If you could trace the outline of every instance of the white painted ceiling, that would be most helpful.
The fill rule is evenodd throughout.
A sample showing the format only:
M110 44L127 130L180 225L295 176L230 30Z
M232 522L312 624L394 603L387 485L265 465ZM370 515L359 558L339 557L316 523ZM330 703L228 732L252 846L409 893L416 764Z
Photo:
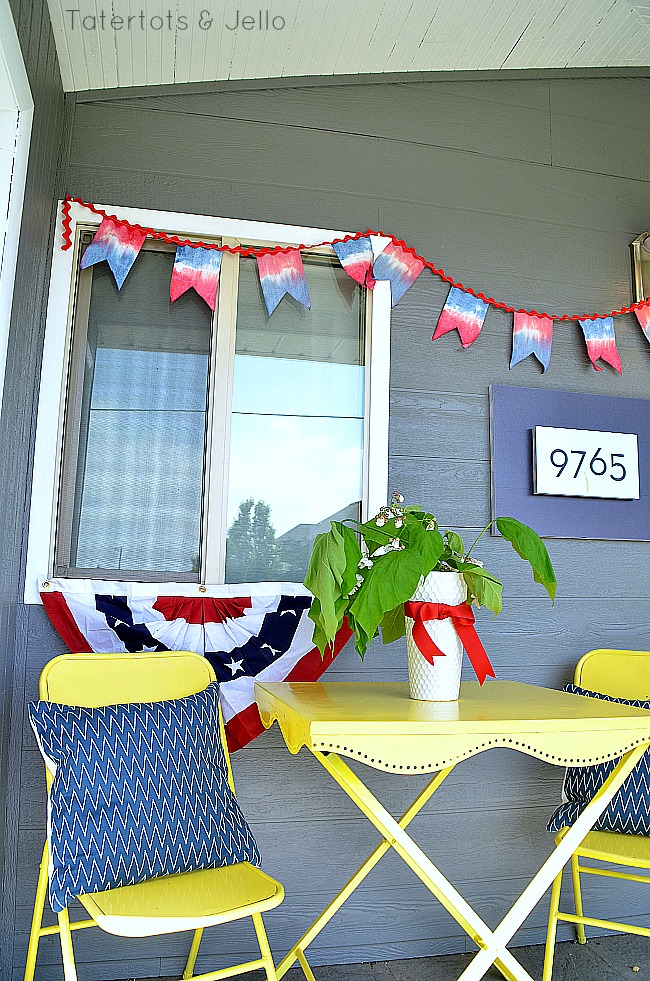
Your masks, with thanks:
M48 0L65 91L218 80L385 73L517 69L634 67L650 65L650 0L74 0Z

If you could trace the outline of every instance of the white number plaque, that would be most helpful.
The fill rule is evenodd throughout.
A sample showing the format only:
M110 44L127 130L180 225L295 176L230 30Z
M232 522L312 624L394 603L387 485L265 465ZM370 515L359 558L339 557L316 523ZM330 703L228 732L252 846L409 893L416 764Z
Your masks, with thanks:
M602 432L537 426L533 430L533 480L534 494L629 500L640 499L637 434Z

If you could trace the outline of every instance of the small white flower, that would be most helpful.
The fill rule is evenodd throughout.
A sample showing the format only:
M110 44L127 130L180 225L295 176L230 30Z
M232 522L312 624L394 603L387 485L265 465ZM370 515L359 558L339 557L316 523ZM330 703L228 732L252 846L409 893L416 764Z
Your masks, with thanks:
M435 521L436 520L428 522L426 529L428 531L435 530L436 526Z
M403 520L401 517L397 517L395 521L395 527L397 528L401 528L403 524Z
M381 527L386 523L386 519L382 516L380 516L376 518L376 526Z
M481 561L470 556L471 557L466 557L466 561L477 566L483 568L485 564Z
M390 541L390 547L395 550L401 549L402 545L402 544L399 538L395 538Z
M370 568L373 566L373 562L370 558L366 557L367 558L362 558L358 564L358 568Z
M361 574L357 573L356 576L357 586L364 582L364 578Z
M395 500L400 504L404 502L404 496L401 494L395 491L394 496Z

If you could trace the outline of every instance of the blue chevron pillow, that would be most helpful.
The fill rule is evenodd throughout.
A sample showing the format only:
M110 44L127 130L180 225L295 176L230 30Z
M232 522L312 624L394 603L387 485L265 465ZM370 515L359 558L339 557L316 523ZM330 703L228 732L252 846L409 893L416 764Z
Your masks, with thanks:
M260 858L256 843L228 784L227 766L219 732L219 685L212 682L204 691L184 698L153 703L135 703L90 709L41 701L29 703L30 720L47 766L54 775L48 806L48 835L50 847L49 900L54 913L63 910L74 896L141 882L153 877L244 862L259 865Z
M595 830L616 832L637 835L650 836L650 750L643 757L623 783L594 826ZM618 759L587 767L569 767L566 772L562 795L567 799L554 812L547 826L547 830L554 832L573 824L613 770ZM564 690L571 693L650 710L650 701L621 699L584 689L569 683Z

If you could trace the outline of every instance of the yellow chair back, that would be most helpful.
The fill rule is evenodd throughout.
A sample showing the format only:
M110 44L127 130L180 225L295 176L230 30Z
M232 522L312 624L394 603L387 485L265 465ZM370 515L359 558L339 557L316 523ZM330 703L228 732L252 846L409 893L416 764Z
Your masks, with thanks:
M39 680L39 695L41 699L71 705L90 707L132 702L157 701L188 696L204 689L215 679L214 671L207 659L193 652L171 651L167 652L123 653L83 653L65 654L51 660L44 668Z
M47 890L49 853L46 841L40 868L25 970L24 981L33 981L40 938L59 933L66 981L77 981L71 932L98 926L112 934L139 937L193 930L193 939L182 978L198 981L212 981L259 968L265 969L267 981L278 981L261 914L280 905L284 895L282 886L260 870L246 863L156 878L139 884L79 896L90 918L70 922L67 908L58 914L58 925L43 927L42 922ZM87 708L116 704L158 701L189 696L205 689L217 677L208 660L193 652L170 651L133 653L70 653L56 657L44 667L39 680L39 695L42 700ZM252 916L260 948L260 959L199 975L193 973L204 927ZM219 716L220 732L228 769L230 788L235 791L221 710ZM54 776L46 765L47 788L51 788Z
M557 876L552 889L546 941L543 981L552 981L552 974L557 924L560 920L575 923L578 943L586 943L585 925L613 931L635 934L650 938L650 929L639 925L607 920L584 915L580 875L584 873L615 879L627 880L650 885L650 876L644 873L650 868L650 837L605 831L590 831L576 848L571 858L571 866L575 913L564 913L559 910L562 876L562 870ZM650 651L603 649L596 649L583 656L577 665L574 674L574 683L583 688L618 698L646 700L650 699ZM556 845L564 838L569 829L563 827L556 836ZM591 861L587 867L580 863L582 857ZM624 867L626 871L611 869L611 865ZM606 863L607 867L602 868L592 862Z
M634 699L650 699L650 651L596 649L583 656L576 666L574 680L576 684L586 689L619 698Z

